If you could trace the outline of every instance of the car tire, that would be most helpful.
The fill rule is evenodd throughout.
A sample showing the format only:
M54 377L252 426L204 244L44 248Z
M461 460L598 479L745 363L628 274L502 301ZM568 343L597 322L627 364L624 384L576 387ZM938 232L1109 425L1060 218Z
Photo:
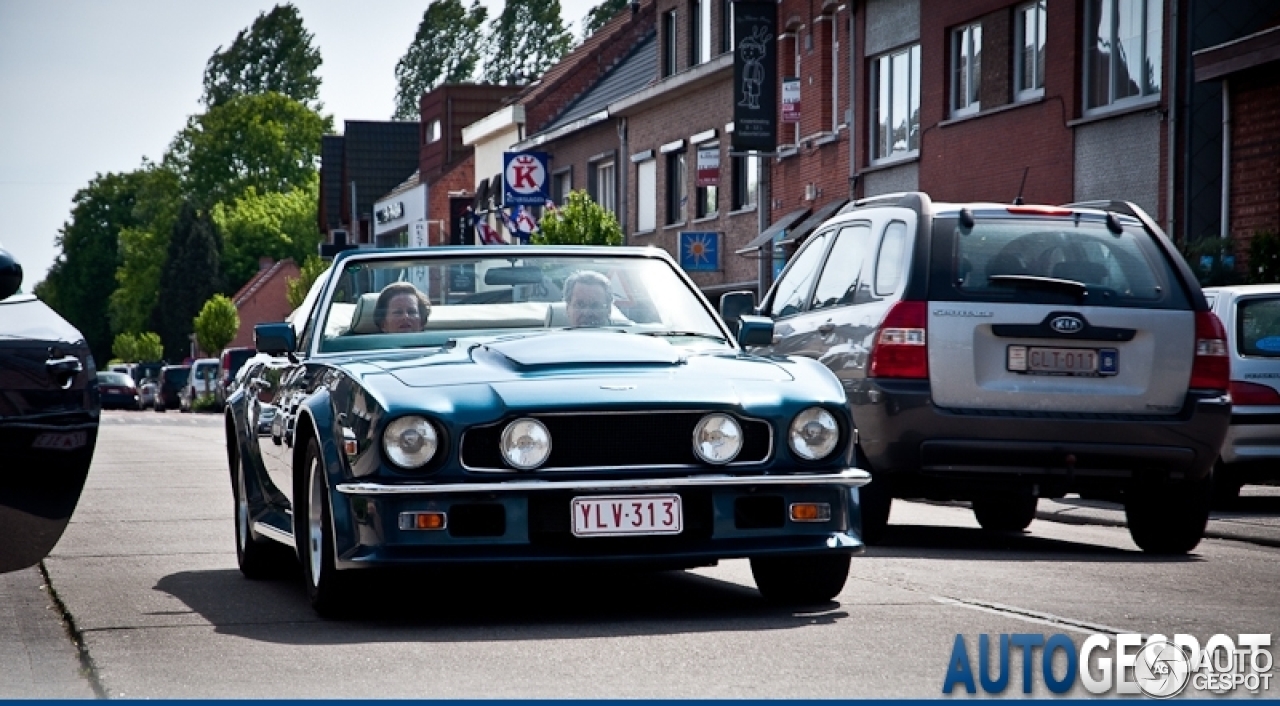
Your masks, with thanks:
M1028 492L1010 495L1006 494L976 497L972 502L972 507L975 517L982 528L989 531L1004 532L1018 532L1026 529L1034 519L1039 499Z
M764 598L770 602L787 605L810 605L828 602L842 591L848 577L851 560L850 554L821 554L815 555L755 557L750 559L751 570L758 589Z
M259 580L273 578L279 575L283 557L283 547L268 539L258 536L252 528L251 508L249 502L250 496L243 461L237 458L234 488L236 549L238 565L243 575L250 580Z
M316 613L325 618L344 618L350 605L348 598L350 579L337 570L335 563L335 546L325 473L318 442L314 438L309 440L295 491L294 526L295 542L298 549L309 598Z
M1228 508L1236 504L1244 483L1236 477L1228 467L1219 460L1215 465L1213 476L1213 507Z
M873 481L858 488L861 523L861 534L863 542L869 545L882 543L888 531L888 523L892 507L893 495L886 478L877 481L873 473Z
M1132 489L1126 493L1125 507L1127 522L1132 539L1144 551L1155 554L1185 554L1195 548L1203 538L1209 514L1212 494L1212 476L1206 476L1202 481L1164 484Z

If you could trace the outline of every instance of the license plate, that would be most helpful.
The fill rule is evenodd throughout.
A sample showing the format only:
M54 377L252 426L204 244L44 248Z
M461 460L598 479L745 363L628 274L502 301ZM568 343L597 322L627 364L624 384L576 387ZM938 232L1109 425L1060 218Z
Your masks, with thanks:
M1098 349L1042 347L1012 345L1007 347L1007 370L1019 373L1076 376L1107 376L1116 375L1118 371L1118 350L1111 348Z
M32 448L37 449L46 449L70 451L83 447L87 442L87 434L83 431L76 431L72 432L44 432L33 439Z
M573 534L580 537L597 536L669 535L679 534L683 528L681 497L675 494L657 495L632 495L577 497L572 499Z

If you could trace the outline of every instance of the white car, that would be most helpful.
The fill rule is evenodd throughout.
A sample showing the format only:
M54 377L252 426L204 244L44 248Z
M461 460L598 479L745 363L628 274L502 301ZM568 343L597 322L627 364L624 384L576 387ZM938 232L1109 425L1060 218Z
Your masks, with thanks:
M186 383L179 393L179 409L183 412L189 412L193 410L200 399L207 397L211 398L215 395L219 365L219 358L203 358L195 360L192 364L188 379Z
M1215 468L1215 494L1220 502L1229 502L1238 497L1242 484L1280 480L1280 284L1207 287L1204 292L1212 308L1226 328L1231 359L1230 389L1233 405L1230 427Z

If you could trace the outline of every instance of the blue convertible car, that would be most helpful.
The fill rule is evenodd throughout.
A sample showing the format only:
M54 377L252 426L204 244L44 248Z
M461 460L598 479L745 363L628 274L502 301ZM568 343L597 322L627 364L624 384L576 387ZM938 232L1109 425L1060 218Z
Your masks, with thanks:
M663 568L705 567L725 558L749 558L757 586L768 599L791 603L825 602L842 591L852 554L862 551L855 489L870 478L852 465L852 424L841 385L830 371L813 359L752 356L743 347L771 340L772 322L751 315L724 322L667 254L654 248L490 247L346 251L339 255L289 322L256 326L256 349L276 357L231 395L226 415L227 447L236 506L237 553L241 570L249 579L273 574L296 551L313 605L323 616L343 611L359 598L350 588L359 569L484 563L615 562ZM268 426L259 417L268 406L276 411Z

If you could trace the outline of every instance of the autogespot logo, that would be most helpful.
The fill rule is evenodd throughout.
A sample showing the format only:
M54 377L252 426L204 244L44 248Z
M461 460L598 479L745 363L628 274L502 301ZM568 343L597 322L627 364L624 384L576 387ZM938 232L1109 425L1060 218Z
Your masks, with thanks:
M956 635L941 692L951 694L958 686L973 695L979 686L988 694L1002 694L1010 685L1014 674L1020 673L1022 693L1032 694L1038 670L1049 693L1065 694L1078 684L1091 694L1139 694L1162 699L1179 695L1190 685L1194 690L1219 694L1242 690L1254 695L1270 691L1273 663L1270 634L1238 634L1235 640L1224 634L1213 635L1202 648L1196 637L1177 633L1171 640L1163 635L1118 634L1114 636L1098 634L1087 637L1078 648L1067 634L1027 634L977 635L977 663L970 660L970 643L963 634ZM1020 655L1021 669L1015 671L1010 656Z

